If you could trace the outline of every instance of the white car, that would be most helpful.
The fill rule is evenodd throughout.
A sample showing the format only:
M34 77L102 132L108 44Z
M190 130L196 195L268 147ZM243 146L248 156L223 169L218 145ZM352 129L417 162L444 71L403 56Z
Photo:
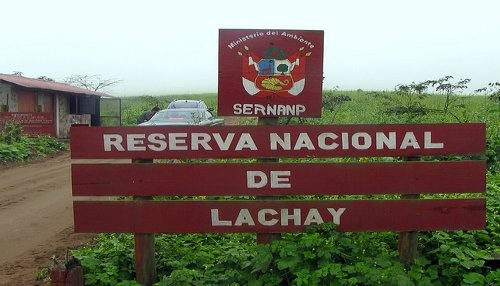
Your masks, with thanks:
M154 115L149 121L139 124L139 126L171 126L194 125L207 126L224 125L224 119L214 118L210 111L206 109L192 108L180 108L178 109L167 109L161 110Z

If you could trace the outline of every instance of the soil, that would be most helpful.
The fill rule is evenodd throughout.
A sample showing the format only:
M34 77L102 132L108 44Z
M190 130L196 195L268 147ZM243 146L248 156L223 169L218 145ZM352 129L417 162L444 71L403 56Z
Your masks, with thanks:
M90 243L95 234L74 234L70 170L71 161L69 152L64 152L56 156L26 164L0 165L0 286L31 285L49 285L49 282L37 281L37 275L43 269L51 266L52 262L51 257L64 257L68 249L74 249ZM224 125L235 125L239 120L235 117L227 117ZM110 163L117 163L123 160L101 160ZM83 163L87 160L77 160Z
M41 269L51 266L51 256L62 257L68 249L73 249L89 243L94 235L90 234L75 234L73 230L73 218L70 173L71 160L68 152L64 152L56 156L28 164L4 166L0 166L0 285L45 285L40 281L36 281L37 274Z

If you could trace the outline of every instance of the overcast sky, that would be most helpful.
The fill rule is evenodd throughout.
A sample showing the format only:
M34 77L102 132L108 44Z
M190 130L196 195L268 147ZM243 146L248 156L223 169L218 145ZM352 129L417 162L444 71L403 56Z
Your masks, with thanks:
M96 74L106 79L118 79L123 81L108 91L111 95L173 94L217 91L218 29L285 29L324 30L324 90L337 86L341 89L392 90L396 84L416 82L452 75L457 79L472 78L471 89L486 86L489 82L500 81L500 0L377 0L325 1L303 0L274 1L194 0L167 1L89 0L82 1L60 0L18 0L1 2L0 6L2 27L0 35L0 73L22 72L27 77L47 76L59 81L73 74L92 75Z

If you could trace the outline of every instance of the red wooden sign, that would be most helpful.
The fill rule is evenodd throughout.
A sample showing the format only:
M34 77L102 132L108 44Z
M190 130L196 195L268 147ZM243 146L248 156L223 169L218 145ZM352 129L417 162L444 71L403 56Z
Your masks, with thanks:
M220 29L219 34L219 66L218 111L219 115L240 116L273 117L287 116L310 117L321 117L323 69L323 31L291 30L266 30Z
M187 127L183 126L161 127L157 126L145 127L136 126L130 127L80 127L71 129L71 146L72 158L78 159L101 158L141 158L145 159L164 158L247 158L270 157L351 157L439 155L462 154L476 154L483 153L485 149L485 124L478 123L468 124L398 124L376 125L301 125L279 126L215 126L211 127L199 126Z
M142 164L72 164L72 173L73 195L78 196L203 196L284 195L396 194L441 193L485 193L485 161L464 161L462 162L415 162L393 163L335 164L314 163L310 164Z
M251 232L262 233L303 231L307 226L327 222L332 222L338 225L338 231L414 231L480 229L485 228L485 199L450 199L446 200L386 200L382 201L370 200L342 201L168 201L164 202L146 201L142 202L106 201L74 201L75 232L173 233L220 233Z
M231 196L322 195L456 193L485 193L485 163L481 161L462 161L458 162L395 162L352 164L326 163L303 164L279 163L215 164L73 164L72 169L73 194L77 196L99 195L110 196ZM410 156L427 155L484 154L485 124L394 124L390 125L274 126L159 127L80 127L71 129L72 159L141 158L233 158L286 157ZM474 199L370 200L336 201L208 201L74 201L75 230L79 232L185 233L198 232L250 232L263 233L301 231L307 226L330 221L339 225L339 231L396 231L480 229L484 228L486 212L484 198Z
M35 113L33 112L2 112L0 115L0 124L4 124L7 122L13 122L18 124L27 125L49 125L53 123L53 119L50 113L42 112Z
M53 123L53 118L51 114L46 112L36 112L38 113L30 112L0 112L0 131L7 122L11 122L22 125L23 133L31 135L48 135L55 136L55 131Z

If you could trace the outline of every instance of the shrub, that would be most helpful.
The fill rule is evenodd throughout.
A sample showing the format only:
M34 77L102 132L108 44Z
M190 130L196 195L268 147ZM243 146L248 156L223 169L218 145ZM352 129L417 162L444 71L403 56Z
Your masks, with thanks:
M20 142L22 137L22 126L11 122L7 122L2 130L1 129L0 136L0 142L2 142L6 144L11 144L16 142Z
M32 159L54 154L60 151L67 149L67 145L64 143L52 137L46 136L28 137L22 134L22 129L20 125L12 123L7 123L0 134L0 163L25 161L29 159Z

